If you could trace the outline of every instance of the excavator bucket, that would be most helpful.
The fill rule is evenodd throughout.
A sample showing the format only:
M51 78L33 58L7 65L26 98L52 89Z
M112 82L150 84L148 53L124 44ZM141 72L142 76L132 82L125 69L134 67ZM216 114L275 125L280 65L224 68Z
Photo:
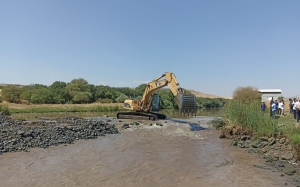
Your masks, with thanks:
M197 102L196 98L194 94L179 94L175 97L175 101L176 99L178 104L180 115L187 116L196 116L197 112Z

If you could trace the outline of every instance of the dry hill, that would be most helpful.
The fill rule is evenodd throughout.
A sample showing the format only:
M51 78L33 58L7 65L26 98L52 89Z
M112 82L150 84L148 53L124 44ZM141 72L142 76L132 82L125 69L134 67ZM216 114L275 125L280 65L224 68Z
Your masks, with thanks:
M229 97L219 96L208 94L207 94L200 92L192 90L188 90L197 97L212 98L218 98L233 99Z

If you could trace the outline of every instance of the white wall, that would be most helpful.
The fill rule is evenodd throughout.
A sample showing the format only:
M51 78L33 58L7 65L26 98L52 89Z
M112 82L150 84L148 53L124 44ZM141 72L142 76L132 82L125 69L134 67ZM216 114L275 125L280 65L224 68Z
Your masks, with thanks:
M282 94L280 93L265 93L267 94L261 93L262 95L262 101L268 101L269 96L270 97L273 97L273 100L278 100L278 97L282 97Z

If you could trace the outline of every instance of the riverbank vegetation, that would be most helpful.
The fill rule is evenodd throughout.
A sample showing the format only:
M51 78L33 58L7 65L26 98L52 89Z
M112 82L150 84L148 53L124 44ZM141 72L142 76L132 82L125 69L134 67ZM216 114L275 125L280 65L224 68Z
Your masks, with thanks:
M300 128L293 117L289 114L288 107L286 107L286 115L284 116L277 115L275 119L270 117L269 109L268 106L264 114L260 109L261 97L258 93L256 89L252 87L243 87L235 89L233 96L233 99L226 103L226 105L221 110L221 118L211 123L218 128L227 128L231 126L239 126L246 131L251 132L254 138L259 138L264 136L277 138L284 137L288 138L295 146L300 147Z
M123 87L121 88L89 84L85 79L80 78L78 79L74 79L68 83L59 81L55 81L52 85L48 86L39 84L35 84L24 86L20 86L10 85L1 87L2 91L1 92L0 102L9 102L8 107L12 113L27 112L54 112L77 111L122 110L121 106L117 107L105 106L105 104L119 104L123 103L125 99L132 98L137 99L141 99L146 86L146 84L142 84L135 88ZM156 92L161 96L161 102L160 104L162 109L176 109L178 107L174 101L174 96L169 89L162 89ZM200 108L221 108L229 100L221 98L197 98L197 103ZM92 104L96 102L98 106L83 107L83 104ZM10 103L13 103L25 106L21 109ZM52 107L49 106L54 104L59 104ZM187 89L185 93L190 93ZM104 104L101 108L100 104ZM81 104L79 105L73 105L75 104Z

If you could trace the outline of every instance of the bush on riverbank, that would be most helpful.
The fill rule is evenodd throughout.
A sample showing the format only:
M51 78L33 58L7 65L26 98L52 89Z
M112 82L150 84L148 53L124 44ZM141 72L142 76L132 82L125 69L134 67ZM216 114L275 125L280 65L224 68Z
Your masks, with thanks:
M221 113L221 115L225 125L234 125L241 126L254 132L255 135L260 136L270 136L279 134L278 123L276 119L270 118L268 114L263 114L260 110L259 106L261 106L256 101L249 104L245 104L241 102L233 100L228 103L224 108Z

